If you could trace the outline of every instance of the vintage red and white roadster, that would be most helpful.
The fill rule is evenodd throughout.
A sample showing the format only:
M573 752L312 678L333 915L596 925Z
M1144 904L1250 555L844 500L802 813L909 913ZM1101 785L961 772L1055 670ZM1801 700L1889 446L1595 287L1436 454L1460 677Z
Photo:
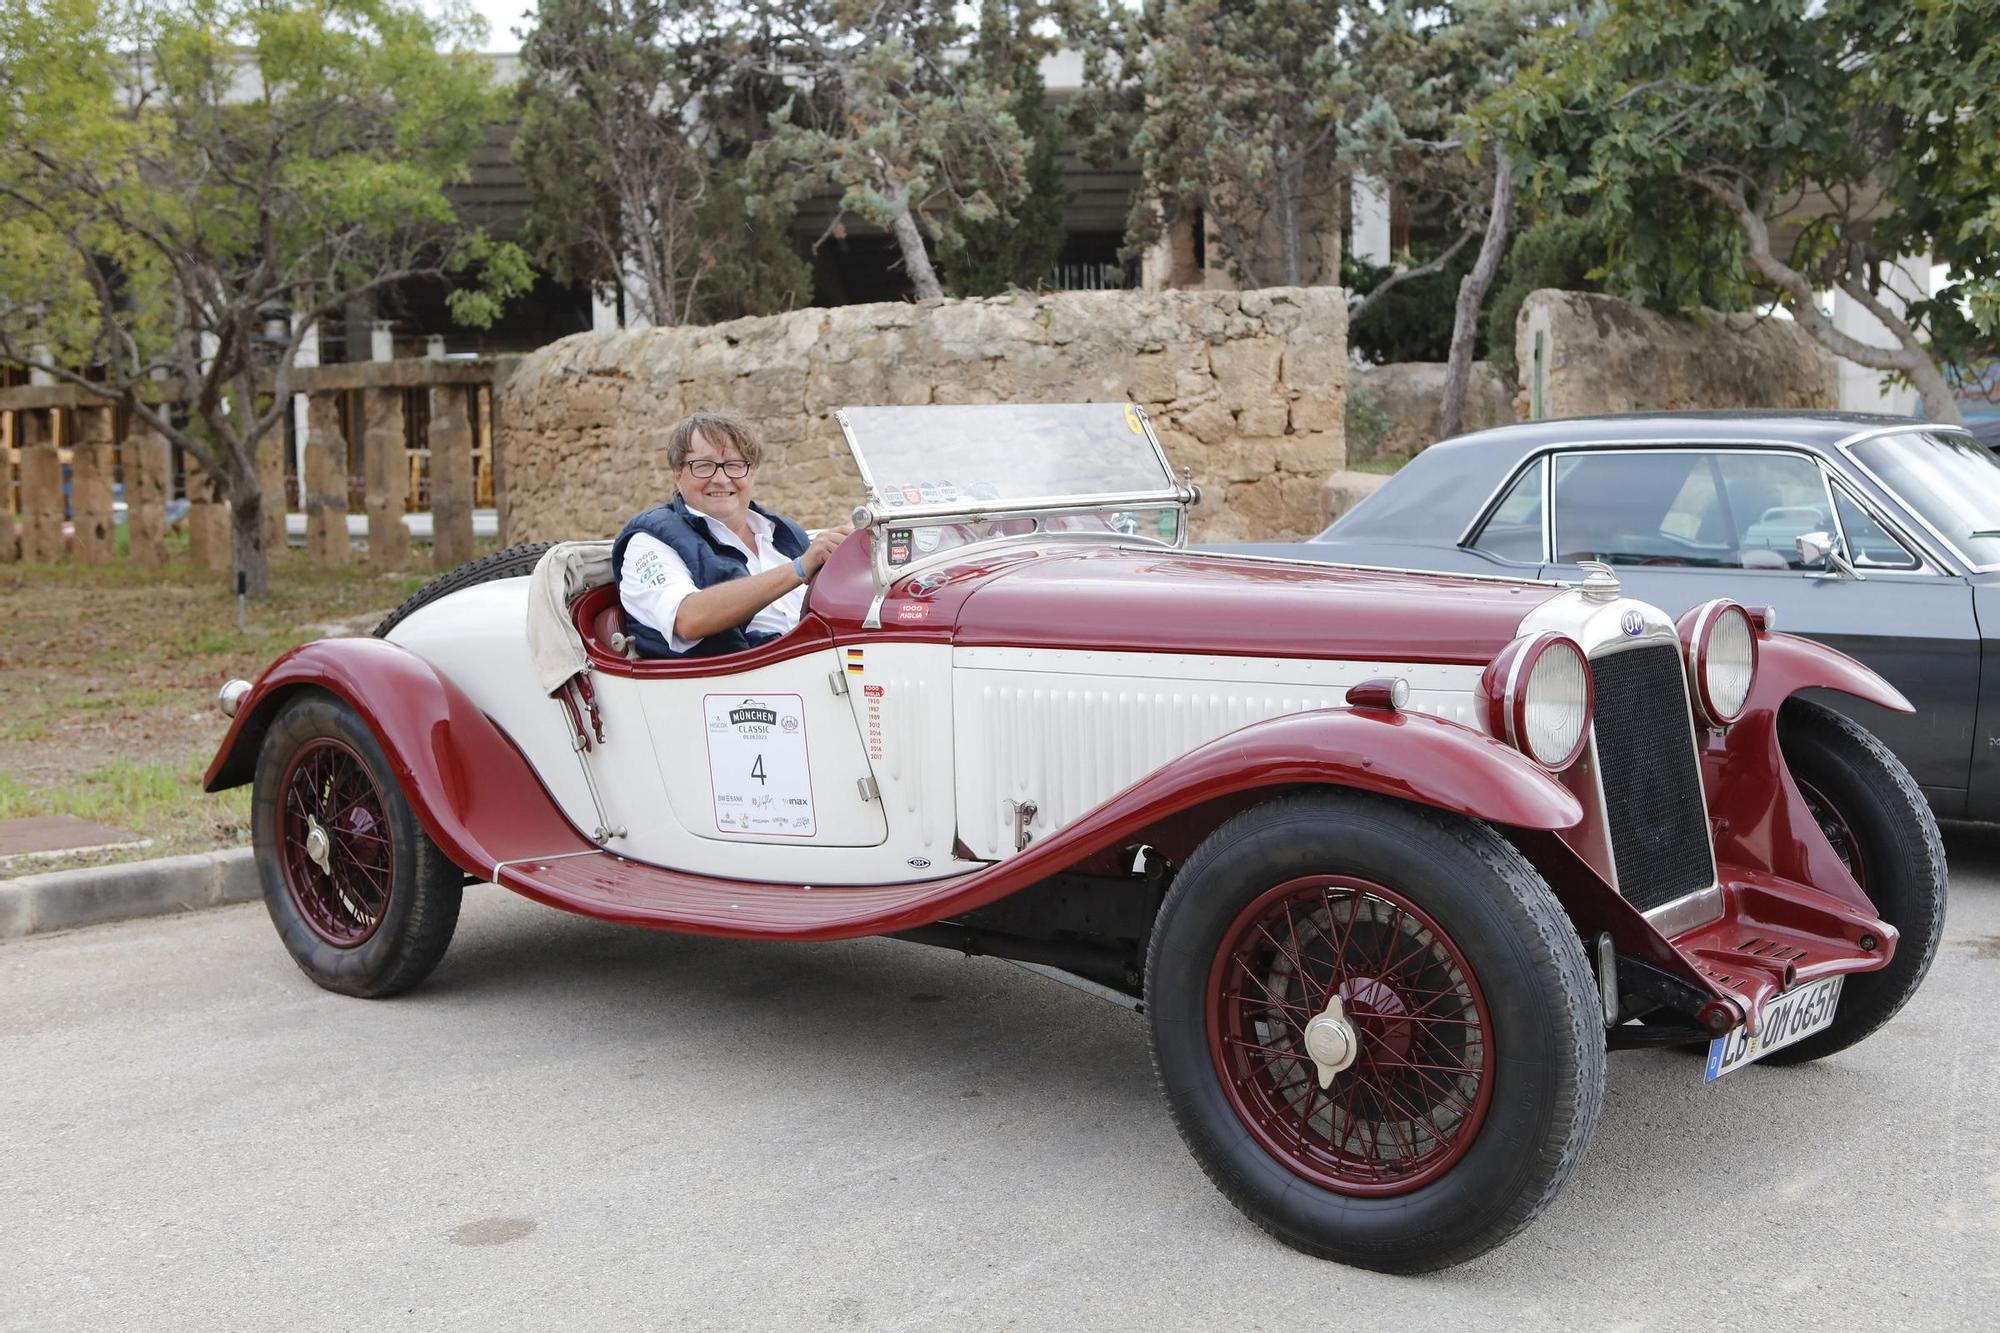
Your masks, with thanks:
M1337 567L1186 550L1191 484L1177 478L1135 407L854 408L838 416L867 491L854 532L817 578L796 631L731 657L631 660L601 542L501 552L437 580L369 637L314 641L223 692L232 723L205 780L211 791L254 781L254 834L267 905L286 947L312 980L339 993L384 997L417 985L445 953L467 881L490 881L554 907L632 925L760 940L888 935L1030 962L1143 1005L1167 1108L1207 1175L1251 1219L1297 1249L1367 1267L1413 1272L1464 1261L1512 1236L1550 1202L1594 1133L1611 1048L1705 1043L1708 1075L1829 1056L1888 1022L1921 983L1941 932L1947 877L1935 820L1911 778L1871 735L1801 692L1832 690L1907 710L1895 689L1838 652L1775 632L1764 612L1719 600L1669 613L1625 597L1608 567L1583 568L1572 584Z

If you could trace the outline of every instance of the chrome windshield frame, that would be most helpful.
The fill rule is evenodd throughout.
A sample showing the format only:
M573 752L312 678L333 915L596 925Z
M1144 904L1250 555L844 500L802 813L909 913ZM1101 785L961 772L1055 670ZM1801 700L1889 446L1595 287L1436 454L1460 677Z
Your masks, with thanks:
M870 530L874 593L863 627L881 628L880 610L892 586L915 573L948 565L1002 545L1014 547L1055 539L1100 541L1177 550L1186 548L1189 536L1189 509L1200 500L1200 491L1186 469L1178 481L1144 408L1127 404L1126 413L1135 417L1168 485L1157 489L990 500L973 500L886 506L845 408L833 412L869 498L851 512L852 526ZM1037 528L1032 533L998 534L933 553L905 565L889 565L887 527L1022 520L1033 520ZM1174 534L1170 540L1108 529L1104 532L1052 532L1042 528L1045 519L1098 513L1121 509L1175 510Z

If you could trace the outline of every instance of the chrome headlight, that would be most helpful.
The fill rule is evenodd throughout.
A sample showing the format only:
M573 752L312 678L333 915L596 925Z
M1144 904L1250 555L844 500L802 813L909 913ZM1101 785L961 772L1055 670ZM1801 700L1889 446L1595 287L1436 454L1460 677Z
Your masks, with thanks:
M1562 633L1542 632L1518 638L1493 659L1481 682L1488 704L1490 730L1552 771L1564 770L1578 759L1588 734L1594 692L1585 655L1577 643Z
M1728 726L1742 715L1755 675L1757 659L1757 633L1749 613L1732 599L1720 598L1700 605L1683 617L1678 627L1683 644L1691 694L1699 717L1710 726Z

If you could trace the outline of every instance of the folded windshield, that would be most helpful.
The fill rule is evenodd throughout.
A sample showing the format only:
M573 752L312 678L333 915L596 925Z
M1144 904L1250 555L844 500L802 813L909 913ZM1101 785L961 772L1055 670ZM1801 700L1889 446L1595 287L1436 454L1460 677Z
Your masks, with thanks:
M2000 568L2000 460L1970 437L1955 433L1915 431L1863 440L1851 447L1855 459L1977 568Z
M968 405L845 408L838 416L874 503L880 508L990 506L997 504L1025 508L1111 497L1173 497L1174 479L1141 411L1128 404Z

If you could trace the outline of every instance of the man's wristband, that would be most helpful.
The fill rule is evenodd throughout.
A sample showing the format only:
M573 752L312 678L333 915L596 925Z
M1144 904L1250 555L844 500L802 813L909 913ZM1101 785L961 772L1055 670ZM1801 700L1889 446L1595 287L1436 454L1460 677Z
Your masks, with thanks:
M791 563L796 575L802 584L807 581L807 575L800 558L794 557Z

